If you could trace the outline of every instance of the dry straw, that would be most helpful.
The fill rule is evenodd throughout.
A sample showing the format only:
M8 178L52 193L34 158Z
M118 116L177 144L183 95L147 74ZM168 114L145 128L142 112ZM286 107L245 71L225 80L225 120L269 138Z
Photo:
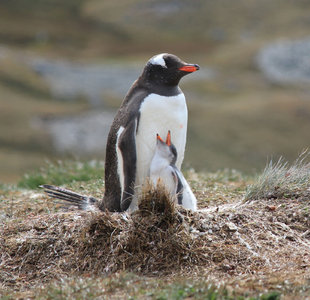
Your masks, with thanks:
M281 158L275 163L271 160L267 165L262 174L256 179L255 183L248 187L245 197L246 200L255 200L265 198L280 198L285 197L287 198L310 197L310 162L307 162L310 153L307 150L302 153L294 163L290 165Z
M190 273L192 277L202 273L207 275L211 281L221 282L225 279L230 280L242 279L247 284L257 281L257 274L264 274L261 283L267 285L268 278L284 277L294 273L294 280L302 280L308 276L310 263L309 252L310 247L309 214L305 209L310 203L295 198L289 202L279 199L245 202L241 201L207 209L199 212L192 212L174 204L169 195L163 188L155 189L151 186L146 186L140 197L139 210L131 214L124 214L104 212L87 212L79 211L44 214L27 218L6 220L0 231L0 251L1 255L0 276L2 288L11 287L18 289L37 285L52 279L59 279L69 276L82 274L89 276L109 273L124 270L147 275L157 276Z

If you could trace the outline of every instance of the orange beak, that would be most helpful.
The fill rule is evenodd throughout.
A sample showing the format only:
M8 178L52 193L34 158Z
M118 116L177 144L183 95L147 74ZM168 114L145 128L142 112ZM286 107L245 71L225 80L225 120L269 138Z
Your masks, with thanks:
M185 65L179 68L180 71L189 72L189 73L194 72L200 69L199 65L195 64L194 65L192 64L189 64Z
M169 129L168 132L166 140L166 144L169 146L171 146L171 133Z
M164 142L160 136L159 135L158 133L157 135L157 140L159 140L164 143Z

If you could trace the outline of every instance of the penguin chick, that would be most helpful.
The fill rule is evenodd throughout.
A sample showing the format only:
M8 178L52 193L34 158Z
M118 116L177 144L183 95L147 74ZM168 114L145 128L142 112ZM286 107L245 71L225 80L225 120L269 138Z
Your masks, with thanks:
M176 172L176 168L175 164L177 157L177 152L175 146L169 142L167 142L170 136L170 132L169 130L166 143L163 141L159 134L156 135L157 137L155 152L151 162L150 169L150 179L154 186L158 186L159 180L166 188L173 197L183 189L183 188Z
M150 169L150 179L154 186L158 186L159 183L163 184L167 189L171 196L176 199L177 203L189 209L196 210L197 208L197 201L186 180L180 170L176 166L175 164L177 160L177 151L175 146L171 142L171 133L169 130L165 143L157 133L157 139L155 151L154 155L151 162Z

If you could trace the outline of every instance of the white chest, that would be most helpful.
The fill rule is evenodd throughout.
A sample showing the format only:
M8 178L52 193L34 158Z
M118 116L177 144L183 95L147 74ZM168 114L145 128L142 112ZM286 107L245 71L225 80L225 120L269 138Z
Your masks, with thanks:
M137 162L137 171L136 184L141 185L149 175L149 168L155 151L156 143L156 136L157 132L163 139L165 139L169 129L171 132L171 139L177 150L178 154L176 165L179 169L183 161L186 141L187 124L188 114L185 98L183 93L179 94L179 95L170 97L155 95L157 94L151 94L145 99L140 108L140 118L136 140Z

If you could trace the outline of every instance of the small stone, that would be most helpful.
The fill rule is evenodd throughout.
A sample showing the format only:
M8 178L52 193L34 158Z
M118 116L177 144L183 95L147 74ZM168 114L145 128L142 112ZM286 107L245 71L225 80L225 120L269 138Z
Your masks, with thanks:
M212 229L215 231L219 231L219 229L220 229L218 225L214 225Z
M237 226L233 223L231 222L229 222L223 225L223 229L230 232L236 232L238 230Z
M201 226L202 230L206 231L209 227L208 224L203 223Z
M267 209L270 211L275 211L276 210L276 206L272 205L267 205L266 208Z
M290 235L288 235L287 234L286 239L291 241L295 241L295 237Z

